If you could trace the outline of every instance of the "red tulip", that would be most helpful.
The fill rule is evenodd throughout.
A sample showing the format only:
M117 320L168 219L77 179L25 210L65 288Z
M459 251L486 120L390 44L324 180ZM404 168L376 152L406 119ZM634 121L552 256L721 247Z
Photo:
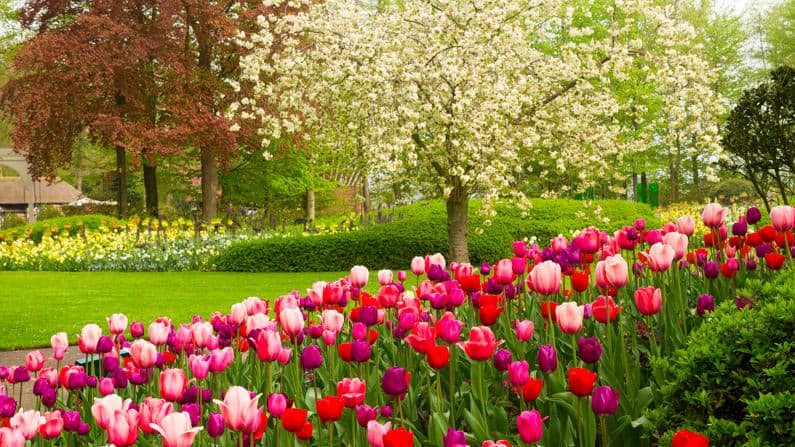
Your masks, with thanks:
M287 408L284 412L281 417L282 426L287 430L291 432L297 432L303 429L308 415L308 410L297 408Z
M456 343L458 346L463 349L472 360L477 360L481 361L489 359L497 347L504 342L503 340L497 341L495 336L491 329L485 326L476 326L471 329L469 335L469 341Z
M426 354L428 363L431 367L438 370L444 368L447 364L449 362L450 352L448 347L442 345L433 346L428 349Z
M295 432L296 437L300 440L305 441L311 439L313 431L313 425L311 421L306 421L301 427L300 429Z
M609 314L609 321L611 322L616 320L618 314L622 307L617 307L611 297L600 296L592 304L592 314L595 320L601 323L607 323Z
M338 353L341 359L346 362L351 362L352 358L351 353L352 342L346 342L338 344Z
M543 387L543 379L535 379L531 377L521 388L521 393L522 399L526 402L535 401L540 394Z
M341 418L344 408L343 398L339 396L328 396L316 401L316 407L319 418L324 423L336 421Z
M411 334L405 338L406 342L418 353L424 354L430 346L432 346L435 342L436 334L436 330L434 326L427 322L419 322L413 326Z
M394 430L387 431L383 438L383 447L413 447L414 436L413 433L401 427Z
M672 447L709 447L709 438L704 435L686 430L680 430L675 433L672 440Z
M635 303L639 311L642 315L653 315L658 313L661 309L662 301L661 290L652 286L639 288L637 289L634 294Z
M542 316L545 321L549 321L550 314L552 319L552 322L556 322L556 309L558 305L555 301L541 301L541 312Z
M567 373L569 390L575 395L579 397L585 397L591 394L593 390L597 377L597 374L583 368L570 368Z
M574 271L571 276L572 287L575 291L580 292L587 290L589 284L590 274L587 272Z
M777 270L781 269L786 259L786 256L774 252L765 254L764 259L765 257L765 262L768 268L773 270Z

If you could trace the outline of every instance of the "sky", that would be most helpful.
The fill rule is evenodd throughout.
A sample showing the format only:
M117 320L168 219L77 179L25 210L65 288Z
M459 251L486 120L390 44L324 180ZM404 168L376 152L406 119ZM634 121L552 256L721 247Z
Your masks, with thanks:
M716 0L715 3L718 10L732 9L737 14L742 15L746 15L752 7L762 8L775 3L779 3L781 0Z

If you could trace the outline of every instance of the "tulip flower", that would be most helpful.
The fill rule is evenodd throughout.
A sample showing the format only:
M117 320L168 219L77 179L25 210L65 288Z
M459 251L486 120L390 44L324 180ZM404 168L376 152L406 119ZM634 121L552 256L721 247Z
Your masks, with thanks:
M579 397L586 397L592 393L597 377L597 373L595 373L583 368L575 368L568 369L567 374L569 390L575 395Z
M349 277L351 285L352 286L360 289L365 287L368 281L369 277L369 272L366 267L357 265L351 268L350 276Z
M598 386L593 390L591 403L593 412L598 416L608 416L612 415L616 412L620 395L620 390L617 390L609 386Z
M159 423L151 423L151 428L162 435L163 447L190 447L199 431L204 427L192 427L190 417L187 413L181 412L167 414Z
M591 305L593 316L595 320L601 323L608 323L608 316L610 322L615 321L619 312L622 308L615 305L612 297L599 296Z
M166 322L162 321L155 321L149 325L148 332L150 342L156 345L163 345L167 343L169 334L171 331L171 327Z
M160 374L160 395L165 399L171 401L177 401L182 398L187 386L187 377L184 370L177 368L163 370Z
M506 440L501 440L495 441L491 440L487 440L483 442L481 447L511 447L510 443Z
M450 349L446 346L439 345L430 347L426 352L426 357L429 365L434 369L438 370L444 368L448 364L450 355Z
M718 204L714 203L709 203L705 208L702 213L702 220L705 226L712 228L717 228L722 224L726 214L727 214L727 210Z
M25 360L26 368L31 371L36 372L41 370L46 360L43 354L40 350L30 351L26 356Z
M373 407L366 405L358 405L355 407L357 422L361 427L367 427L368 423L376 419L378 415L378 411L377 407Z
M101 336L101 328L95 324L88 324L83 327L80 335L78 337L78 344L81 352L89 354L96 352L97 345Z
M380 270L377 275L378 281L381 286L385 286L389 285L393 283L393 271L386 269L384 270Z
M25 439L30 440L36 436L39 426L46 421L41 415L39 411L29 410L25 411L21 411L13 415L9 422L9 427L15 430L22 434Z
M560 290L561 278L562 274L560 265L552 261L544 261L537 265L532 269L527 277L526 282L529 289L533 290L542 295L547 295L556 294Z
M383 447L412 447L414 442L414 433L402 427L396 429L387 431L383 436Z
M536 361L539 367L542 372L547 373L554 371L557 367L557 354L554 346L548 345L540 345L536 358Z
M546 418L542 418L538 410L533 410L531 411L522 411L517 418L517 426L520 437L524 443L536 443L542 439L543 433L543 423Z
M283 414L287 407L287 400L285 395L281 393L273 393L268 396L267 401L267 409L270 414L274 417L279 418Z
M775 252L771 252L764 255L765 263L768 268L772 270L777 270L781 269L786 259L786 256Z
M668 270L676 254L675 250L670 245L659 243L659 242L652 245L649 250L648 255L649 266L652 271L657 272Z
M281 417L282 426L288 431L296 433L303 428L307 418L308 410L297 408L287 408Z
M578 356L584 363L597 363L601 357L602 351L601 343L597 337L591 337L587 338L581 336L578 340L577 349Z
M531 377L521 388L521 396L524 401L527 402L535 401L538 398L543 387L543 379L536 379Z
M443 447L466 447L468 446L464 432L456 430L452 427L449 427L447 432L443 439Z
M130 408L131 400L129 399L123 400L119 395L112 394L102 398L94 398L94 403L91 408L91 412L98 426L103 429L107 430L110 419L113 417L116 411L126 411Z
M158 432L155 429L151 427L151 424L159 424L162 419L173 411L173 404L162 399L146 397L140 406L139 410L140 426L144 434L154 434Z
M342 397L338 396L327 396L316 401L316 405L317 413L322 423L334 422L340 419L345 407Z
M60 332L55 334L51 338L51 344L53 351L53 355L55 359L59 361L63 359L69 345L67 334L64 332Z
M534 331L534 322L530 320L523 320L521 321L517 321L515 325L515 331L517 339L524 342L528 341L532 338Z
M464 350L471 359L481 361L488 360L494 352L497 346L501 345L504 341L503 340L497 341L495 336L491 329L485 326L476 326L471 329L469 335L469 341L456 343L458 346Z
M26 443L26 439L20 431L16 430L6 427L2 427L0 430L0 446L11 447L24 447Z
M224 426L224 420L222 415L218 413L210 413L208 417L207 426L207 432L210 437L214 438L218 438L223 436L225 427Z
M279 316L279 320L282 328L287 334L293 337L301 333L304 327L304 318L300 309L296 308L290 308L286 309L282 309Z
M692 236L694 232L695 226L693 217L689 215L681 217L677 219L676 224L678 232L688 236Z
M675 433L672 439L671 447L709 447L709 438L702 434L686 430L680 430Z
M155 345L143 339L139 339L132 342L129 350L131 359L136 367L141 368L151 368L157 361L158 353Z
M779 231L786 231L795 227L795 208L787 205L782 206L777 206L772 209L770 213L771 222L774 228Z
M384 393L394 398L402 396L408 391L410 374L403 367L392 367L387 369L382 377L381 387Z
M125 447L130 446L136 443L138 435L139 422L138 411L131 409L129 410L116 410L108 421L107 428L107 433L108 441L118 447Z
M257 407L260 394L258 394L252 398L248 390L239 386L232 386L227 390L223 401L213 400L221 409L225 424L230 430L241 431L248 433L252 433L258 428L259 418L259 411Z
M209 373L210 361L210 355L198 355L192 354L189 358L189 364L191 372L195 379L199 380L203 380L207 377Z
M712 295L706 294L702 294L698 297L697 306L697 314L703 317L706 312L713 312L715 307L714 298Z
M64 421L60 413L56 411L52 412L45 412L43 415L43 423L38 428L38 432L44 439L52 439L60 436L62 430L64 425Z
M575 302L565 302L557 306L556 311L556 320L562 332L568 334L573 334L582 330L583 324L583 315L584 309Z
M505 285L513 282L515 276L514 273L512 263L510 259L502 259L495 264L494 269L494 277L497 282L502 285Z
M390 431L391 426L391 422L387 422L384 424L379 423L375 420L370 420L367 425L367 434L368 442L371 447L384 447L383 438L388 431Z
M13 397L5 395L0 395L0 418L10 418L16 413L17 403Z
M299 363L302 369L306 371L311 370L317 369L322 364L323 360L322 354L319 347L316 345L312 344L303 348L299 359Z
M508 368L509 378L513 386L518 388L525 384L530 379L529 372L529 365L527 361L521 360L523 361L516 361L511 363Z
M322 312L322 325L324 330L330 331L335 333L340 331L344 323L344 315L336 310L331 309L327 309Z
M652 286L644 287L636 289L634 296L635 302L639 312L643 315L652 315L656 314L660 311L662 304L661 290Z
M366 382L356 378L345 378L338 382L337 383L337 395L341 396L346 407L352 408L363 403L365 399L366 391Z
M617 255L609 256L604 260L604 273L607 284L611 287L615 287L617 288L626 286L628 279L628 265L621 255L615 254Z
M128 318L123 314L119 313L115 313L106 319L109 326L109 330L112 334L117 335L122 334L126 329L128 322Z

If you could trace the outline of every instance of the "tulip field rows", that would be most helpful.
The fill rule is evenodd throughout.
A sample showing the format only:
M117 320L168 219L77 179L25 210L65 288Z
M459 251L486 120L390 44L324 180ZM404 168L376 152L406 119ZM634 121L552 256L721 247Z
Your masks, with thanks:
M108 312L105 318L81 327L77 348L69 347L66 333L52 334L53 359L33 349L23 365L6 365L0 369L5 393L0 398L0 446L47 445L280 446L360 446L383 447L434 446L709 446L710 438L686 425L662 432L645 417L666 377L650 365L687 345L689 333L708 322L717 304L736 303L737 312L754 312L750 301L737 298L736 291L750 278L770 279L791 268L795 209L786 205L772 210L771 225L761 226L759 209L750 208L734 222L726 221L727 209L710 203L700 215L706 234L694 238L695 217L682 216L658 229L647 227L642 219L611 234L587 227L571 238L556 237L543 246L516 241L513 257L477 266L447 261L441 254L416 257L404 271L379 271L373 281L367 267L355 266L344 277L280 296L250 297L189 320L160 317L140 321L134 312ZM76 349L99 360L84 366L60 364L66 349ZM21 382L34 381L35 408L19 408Z

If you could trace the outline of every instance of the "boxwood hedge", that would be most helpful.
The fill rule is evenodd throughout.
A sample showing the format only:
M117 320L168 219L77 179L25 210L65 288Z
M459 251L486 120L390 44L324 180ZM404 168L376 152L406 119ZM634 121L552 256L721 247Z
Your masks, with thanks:
M407 268L412 257L439 252L446 254L448 247L445 204L438 200L421 202L397 209L395 214L403 217L390 223L371 226L352 232L318 236L276 238L245 241L228 246L214 261L217 269L224 271L257 272L270 271L344 271L355 265L365 265L372 269L389 268ZM474 200L470 205L469 244L470 261L475 264L485 261L494 261L511 255L512 241L533 236L545 243L553 237L592 225L611 231L633 222L637 218L646 218L650 226L660 225L653 212L647 205L623 201L596 201L586 208L582 201L533 199L533 208L525 213L514 207L499 206L495 217L478 216L479 202ZM601 207L600 217L595 216L595 207ZM598 220L607 217L608 223Z

